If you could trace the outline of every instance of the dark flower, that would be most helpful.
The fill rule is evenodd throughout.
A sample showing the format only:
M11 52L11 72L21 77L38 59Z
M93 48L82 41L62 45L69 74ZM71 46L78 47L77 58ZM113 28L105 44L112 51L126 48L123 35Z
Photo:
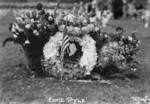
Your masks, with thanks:
M45 10L40 10L39 15L44 15L45 14Z
M39 10L42 10L43 6L41 3L38 3L36 7L38 11Z

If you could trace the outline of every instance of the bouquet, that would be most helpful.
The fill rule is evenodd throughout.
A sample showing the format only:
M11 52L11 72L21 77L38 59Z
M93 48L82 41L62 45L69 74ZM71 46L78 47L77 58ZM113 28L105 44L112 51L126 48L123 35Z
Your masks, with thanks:
M125 70L126 69L132 69L131 63L132 64L134 61L135 63L134 56L136 56L139 50L139 45L140 41L137 38L135 34L137 32L134 32L130 35L126 35L121 27L118 27L115 33L101 33L102 35L101 36L106 40L108 41L104 42L101 41L101 43L104 43L98 51L99 54L97 66L102 68L102 69L104 72L107 67L108 69L108 66L115 66L119 71L120 72Z
M28 58L29 58L27 67L29 68L26 68L31 70L29 71L37 70L38 68L38 71L41 70L41 59L43 52L43 48L45 44L49 39L52 36L58 31L58 28L56 24L55 23L54 15L48 13L43 9L43 5L40 3L39 3L36 8L35 10L22 12L22 13L15 18L15 22L10 24L10 28L9 29L12 33L13 35L7 38L6 39L3 43L3 46L5 46L5 45L8 41L12 41L16 43L21 45L25 53L27 59ZM35 68L33 68L36 62L36 65L38 61L39 66Z

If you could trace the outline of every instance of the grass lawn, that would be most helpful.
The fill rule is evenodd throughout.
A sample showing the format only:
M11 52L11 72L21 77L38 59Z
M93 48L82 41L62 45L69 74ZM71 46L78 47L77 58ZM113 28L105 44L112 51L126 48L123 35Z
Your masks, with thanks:
M24 69L24 59L23 54L20 50L21 47L12 43L8 43L5 48L0 46L0 104L150 104L142 99L146 96L150 99L150 42L150 29L144 29L143 23L125 19L117 20L109 22L116 25L122 26L127 33L130 33L135 30L138 30L137 36L141 42L140 46L141 50L139 54L136 59L140 64L138 71L136 72L140 78L132 79L133 83L131 83L125 80L118 79L114 79L110 80L111 84L105 83L101 83L97 81L91 82L60 81L55 79L49 78L38 78L34 79L29 76ZM0 45L6 37L10 35L10 33L8 30L9 22L13 21L14 17L11 11L8 15L0 19ZM138 100L134 99L138 97ZM105 31L107 30L102 30Z

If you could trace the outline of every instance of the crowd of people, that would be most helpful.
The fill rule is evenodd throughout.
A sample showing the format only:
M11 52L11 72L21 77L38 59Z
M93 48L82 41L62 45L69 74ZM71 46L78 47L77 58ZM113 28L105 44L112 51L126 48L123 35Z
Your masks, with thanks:
M136 1L134 0L88 0L90 1L82 0L76 0L75 4L74 2L74 7L79 6L80 12L81 13L84 15L88 16L90 20L90 22L95 22L93 23L100 24L102 26L106 26L109 21L111 18L112 16L115 19L119 19L123 17L126 18L130 18L134 20L142 20L145 25L145 28L148 28L149 26L150 11L148 10L146 5L142 5L142 4L137 5Z
M142 5L138 4L137 6L136 0L76 0L74 4L74 8L78 8L79 9L79 13L83 15L87 15L85 16L88 17L90 22L93 23L97 24L95 25L100 25L106 27L111 18L117 19L124 18L129 18L133 20L135 20L142 21L144 25L145 28L147 28L149 27L150 17L150 10L148 10L147 5ZM21 6L17 6L13 5L12 6L6 5L3 7L4 6L0 7L3 9L0 11L3 11L4 7L9 9L10 11L10 7L12 10L13 8L14 14L18 14L18 13L27 9L33 9L34 6L30 5L31 6L26 7L26 5L22 7ZM62 6L60 7L61 11L63 10L64 12L71 9L73 7L71 6L68 7L68 5L64 4L63 8ZM51 5L55 3L51 3L50 2L51 6L45 5L44 8L51 12L52 9L50 8L54 8L55 5Z
M79 13L82 15L86 15L84 16L88 17L90 22L98 25L106 26L106 25L110 19L112 15L112 13L110 9L109 10L109 6L104 5L103 1L99 2L96 0L91 0L87 2L86 2L83 0L79 1L76 1L74 4L74 8L79 8Z

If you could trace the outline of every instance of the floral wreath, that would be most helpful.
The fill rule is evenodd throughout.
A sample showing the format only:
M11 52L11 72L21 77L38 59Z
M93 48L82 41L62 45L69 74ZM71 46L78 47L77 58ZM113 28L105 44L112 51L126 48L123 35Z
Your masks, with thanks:
M49 74L55 77L59 78L66 77L72 79L81 78L90 73L93 69L97 62L97 58L96 45L95 47L96 42L87 34L82 37L83 38L77 37L72 37L71 36L70 41L79 43L79 45L83 48L81 49L82 53L83 53L78 62L73 64L72 67L72 71L67 71L70 69L64 68L61 65L60 57L60 53L59 51L61 47L63 38L63 33L61 32L59 32L54 35L56 36L51 37L51 38L47 44L45 45L43 53L44 53L44 57L46 61L44 66L46 66L45 70L49 72Z

